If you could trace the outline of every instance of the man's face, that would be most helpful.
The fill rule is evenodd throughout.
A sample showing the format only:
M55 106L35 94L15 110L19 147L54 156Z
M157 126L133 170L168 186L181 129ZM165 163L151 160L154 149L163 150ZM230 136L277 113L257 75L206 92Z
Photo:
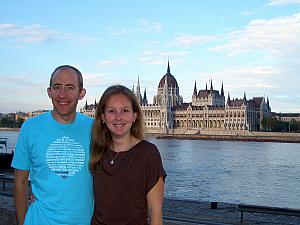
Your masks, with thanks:
M85 89L80 89L79 84L78 77L75 71L71 69L63 69L55 73L52 80L52 86L47 89L48 95L51 99L53 104L53 111L52 116L58 121L62 123L70 123L75 119L76 115L76 108L79 100L85 96Z

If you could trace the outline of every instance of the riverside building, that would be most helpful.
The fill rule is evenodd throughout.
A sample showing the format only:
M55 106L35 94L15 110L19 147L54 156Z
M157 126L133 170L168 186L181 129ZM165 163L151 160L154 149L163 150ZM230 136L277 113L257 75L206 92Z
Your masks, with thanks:
M157 93L153 98L153 104L148 104L147 95L145 90L142 97L140 86L139 77L136 88L133 90L142 109L146 129L148 133L173 134L186 134L217 133L219 134L248 132L251 131L259 131L261 126L261 119L271 117L271 110L268 98L261 97L257 97L247 100L246 94L240 99L231 99L229 93L226 102L225 101L223 82L220 91L214 89L213 84L211 80L209 89L206 84L205 89L198 90L197 85L195 80L194 88L192 93L192 102L187 103L183 102L183 98L180 94L179 86L174 76L171 74L169 61L167 67L167 73L161 79L158 85ZM80 111L85 114L94 117L96 106L96 102L91 105L86 104Z

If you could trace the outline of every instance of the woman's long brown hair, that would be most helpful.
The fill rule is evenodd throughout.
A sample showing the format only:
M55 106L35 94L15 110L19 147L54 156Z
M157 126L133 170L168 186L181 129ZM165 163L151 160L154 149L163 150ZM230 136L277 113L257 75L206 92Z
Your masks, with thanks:
M132 91L126 87L122 85L114 85L107 88L102 95L98 105L96 109L95 118L92 128L91 140L90 149L91 147L90 154L90 158L89 167L92 172L96 171L97 166L101 163L103 156L112 145L112 140L111 133L102 119L102 114L104 114L107 101L108 101L111 96L119 94L124 94L131 101L132 105L133 112L138 113L135 121L132 125L130 132L135 137L142 140L145 139L144 127L144 123L141 109L136 97Z

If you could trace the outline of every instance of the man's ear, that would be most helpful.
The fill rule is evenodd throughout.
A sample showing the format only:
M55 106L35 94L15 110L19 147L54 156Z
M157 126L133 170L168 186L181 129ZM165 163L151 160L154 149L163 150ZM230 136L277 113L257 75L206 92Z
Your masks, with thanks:
M47 93L50 99L52 97L51 92L51 88L49 86L47 89Z
M83 88L80 90L79 97L80 100L83 99L86 93L86 89Z

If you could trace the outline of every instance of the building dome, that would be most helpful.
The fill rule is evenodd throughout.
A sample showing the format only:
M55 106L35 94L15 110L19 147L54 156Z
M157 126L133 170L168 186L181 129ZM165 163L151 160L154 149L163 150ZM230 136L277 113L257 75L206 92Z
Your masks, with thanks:
M173 88L178 87L177 81L176 80L173 75L167 73L167 74L164 75L161 79L158 86L159 88L163 88L165 84L165 79L167 79L167 85L168 87L172 87Z
M159 83L158 88L163 88L165 84L165 79L167 79L167 86L170 87L174 88L176 87L177 89L178 85L177 82L173 75L170 72L170 70L169 61L168 64L167 72L161 79Z

